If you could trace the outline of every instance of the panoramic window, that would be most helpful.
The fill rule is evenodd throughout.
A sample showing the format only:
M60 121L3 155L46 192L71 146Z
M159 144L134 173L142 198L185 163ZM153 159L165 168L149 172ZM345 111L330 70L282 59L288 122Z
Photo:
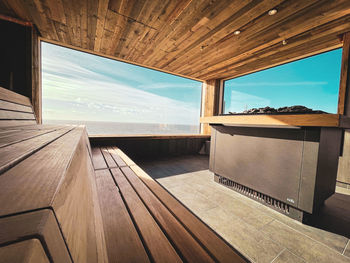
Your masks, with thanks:
M305 112L328 113L337 113L338 97L341 63L341 49L337 49L332 51L313 56L286 64L240 77L225 81L224 86L224 114L231 114L252 113L297 112L303 113Z
M201 82L196 81L149 69L105 58L42 42L42 92L43 124L85 124L89 134L189 134L199 133L199 124L201 96Z

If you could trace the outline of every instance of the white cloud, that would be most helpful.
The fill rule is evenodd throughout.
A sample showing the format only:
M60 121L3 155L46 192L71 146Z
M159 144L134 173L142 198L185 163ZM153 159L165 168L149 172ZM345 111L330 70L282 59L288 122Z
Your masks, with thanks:
M174 124L195 124L199 123L199 109L187 103L161 96L115 81L115 79L86 68L79 63L73 62L79 58L69 59L70 54L65 57L61 53L47 52L44 49L43 68L42 76L43 80L43 119L75 120L105 121L124 122L161 123ZM154 86L161 88L175 86L172 84L158 83ZM186 87L182 83L175 87ZM132 74L129 71L127 78ZM145 77L138 77L141 80Z

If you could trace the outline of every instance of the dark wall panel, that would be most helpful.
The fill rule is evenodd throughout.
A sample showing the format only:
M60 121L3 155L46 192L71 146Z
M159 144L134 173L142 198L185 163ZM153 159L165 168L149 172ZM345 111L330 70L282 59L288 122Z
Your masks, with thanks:
M32 47L32 27L26 26L3 20L0 20L0 30L2 37L0 44L0 86L30 98L32 97L32 57L31 53Z

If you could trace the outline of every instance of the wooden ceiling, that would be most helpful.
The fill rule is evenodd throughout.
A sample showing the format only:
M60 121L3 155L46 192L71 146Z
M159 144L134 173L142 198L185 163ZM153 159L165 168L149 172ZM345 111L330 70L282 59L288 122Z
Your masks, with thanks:
M338 47L342 46L339 35L350 30L350 0L344 0L199 0L1 0L0 5L0 13L9 16L34 23L44 39L105 55L133 63L201 80L230 78ZM271 17L267 12L274 8L279 11ZM233 34L237 30L241 31L240 35ZM283 45L282 40L286 40L287 44Z

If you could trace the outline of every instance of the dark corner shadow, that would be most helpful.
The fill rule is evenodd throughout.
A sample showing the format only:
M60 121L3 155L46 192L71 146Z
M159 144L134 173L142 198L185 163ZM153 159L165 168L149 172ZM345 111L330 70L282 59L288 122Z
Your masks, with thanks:
M153 178L156 179L174 176L187 173L191 173L210 169L209 168L209 157L206 155L201 155L186 155L174 157L158 158L150 160L137 160L137 164L147 173Z
M334 193L330 198L326 200L324 204L319 211L312 215L307 218L305 224L330 232L349 238L350 238L350 195L343 194L339 193Z

